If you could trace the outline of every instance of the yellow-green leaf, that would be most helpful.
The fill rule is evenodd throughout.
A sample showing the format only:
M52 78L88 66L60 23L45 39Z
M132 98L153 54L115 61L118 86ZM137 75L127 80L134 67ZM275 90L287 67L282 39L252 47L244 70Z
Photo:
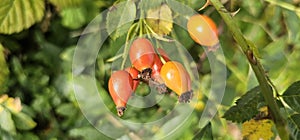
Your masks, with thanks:
M5 83L7 82L8 74L9 76L9 71L8 67L6 63L5 57L4 48L0 42L0 94L1 94L6 91L7 88Z
M16 129L17 128L21 130L29 130L33 128L37 125L36 122L34 122L32 118L29 116L21 112L17 113L13 113L12 116L12 117L16 125Z
M7 34L9 34L16 33L28 28L34 24L42 19L44 15L45 5L45 1L43 0L2 0L0 6L0 33Z
M252 119L249 121L247 121L242 124L242 133L243 139L248 140L260 140L258 139L268 140L272 138L274 134L273 133L271 129L273 124L271 121L271 120L266 119L262 120L256 120Z
M173 27L172 11L171 10L166 4L163 4L163 5L155 9L151 9L147 11L147 24L152 28L154 32L160 35L166 35L170 33Z
M50 2L51 3L60 9L64 8L69 7L79 6L82 2L82 0L49 0Z
M6 131L10 133L11 134L15 134L16 132L16 130L14 122L13 122L11 113L6 109L5 108L2 112L1 110L0 117L0 127L1 129Z

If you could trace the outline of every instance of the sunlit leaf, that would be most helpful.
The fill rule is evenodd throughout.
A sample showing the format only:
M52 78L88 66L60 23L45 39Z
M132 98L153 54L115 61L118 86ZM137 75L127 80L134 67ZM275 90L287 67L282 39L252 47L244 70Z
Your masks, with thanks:
M49 0L50 3L54 5L60 9L68 7L72 7L79 6L82 2L82 0Z
M83 8L85 7L69 7L71 8L67 8L63 9L60 13L61 18L62 16L62 25L69 28L74 29L78 28L82 26L86 23L86 9Z
M7 34L9 34L16 33L28 28L34 24L42 19L44 15L45 5L45 1L43 0L2 0L0 6L0 33Z
M112 6L108 12L106 19L106 26L108 34L111 34L111 35L110 36L114 39L115 39L127 33L136 16L136 7L135 3L131 0L129 0L129 1L121 3L115 6ZM112 34L110 33L114 33Z
M255 87L249 91L239 99L236 101L236 105L232 106L229 110L226 111L223 117L227 120L229 120L235 122L243 122L252 119L255 115L259 113L258 109L258 105L263 102L264 102L264 100L261 94L260 88L259 87Z
M0 72L0 94L6 91L6 82L9 74L9 70L7 65L6 62L4 48L0 42L0 69L1 67Z
M4 109L1 113L0 111L0 128L12 134L15 134L16 132L15 124L14 123L12 119L12 115L11 114L8 110Z
M300 138L300 114L295 114L291 116L288 118L289 133L290 131L291 133L291 137L296 140L299 140Z
M300 113L300 81L298 81L289 86L287 90L283 93L282 97L285 102L295 111L299 113Z
M243 123L242 128L242 133L243 139L248 140L260 140L258 139L268 140L272 138L274 134L273 133L271 129L273 124L271 121L271 120L266 119L262 120L256 120L252 119L249 121L247 121Z
M151 9L147 11L147 22L151 28L152 28L155 33L162 35L166 35L170 33L173 27L172 11L171 10L168 6L169 5L164 4L163 5L155 9Z
M37 125L36 122L34 122L32 118L29 116L21 112L17 113L13 113L12 116L12 117L16 125L16 129L17 128L21 130L28 130L32 129Z

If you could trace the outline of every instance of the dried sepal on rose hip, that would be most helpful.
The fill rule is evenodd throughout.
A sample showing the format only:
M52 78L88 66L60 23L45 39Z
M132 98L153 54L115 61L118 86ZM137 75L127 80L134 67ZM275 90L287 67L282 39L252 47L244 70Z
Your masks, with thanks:
M118 70L120 71L113 72L109 80L108 86L109 90L109 92L116 106L118 116L122 116L126 108L126 105L129 98L132 95L133 91L133 80L130 74L127 72L123 70Z
M149 81L149 85L153 87L155 87L155 88L158 92L159 93L161 94L169 92L168 91L168 90L162 79L160 75L160 71L163 65L163 63L161 61L159 56L157 54L154 59L154 63L151 68L152 69L151 78Z
M160 75L167 87L174 91L179 97L179 102L184 103L186 103L190 101L193 95L193 93L191 87L191 80L189 75L185 68L179 62L173 61L168 61L170 62L166 62L162 67L160 73Z
M147 80L150 78L151 78L151 72L152 72L151 68L154 62L154 58L156 54L152 44L148 39L144 38L139 38L135 40L134 40L130 48L129 53L130 60L133 66L139 71L140 71L140 75L142 79Z
M215 23L212 19L205 15L196 14L196 15L191 16L188 21L187 26L188 31L191 37L195 42L199 44L207 47L212 50L218 49L219 45L218 32L217 27Z

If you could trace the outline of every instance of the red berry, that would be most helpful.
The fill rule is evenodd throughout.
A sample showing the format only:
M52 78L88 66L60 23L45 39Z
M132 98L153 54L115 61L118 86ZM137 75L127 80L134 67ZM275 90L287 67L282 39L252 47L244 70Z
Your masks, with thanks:
M128 72L121 70L114 72L111 76L109 80L109 92L116 106L118 113L119 116L122 116L124 111L126 107L127 102L130 96L132 95L133 91L133 80L131 76Z

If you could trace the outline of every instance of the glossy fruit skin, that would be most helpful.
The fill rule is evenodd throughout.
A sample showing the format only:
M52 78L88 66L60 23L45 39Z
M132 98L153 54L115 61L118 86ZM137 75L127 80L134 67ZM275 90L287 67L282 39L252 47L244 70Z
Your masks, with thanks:
M131 76L133 80L133 91L135 91L139 83L139 79L138 74L139 76L139 71L133 67L129 67L124 70L127 71Z
M183 65L178 62L174 61L169 61L162 66L160 73L160 75L167 86L168 87L172 90L178 95L180 96L184 93L191 91L191 80L187 72L183 66Z
M130 74L127 72L123 70L119 70L119 71L114 72L111 76L108 84L109 92L115 104L118 111L118 115L121 116L123 115L123 111L124 111L128 100L131 95L132 95L133 91L133 80Z
M135 40L134 40L130 48L129 52L130 60L132 64L137 70L141 72L142 71L148 68L151 68L152 64L153 65L155 54L156 56L155 51L152 44L148 39L143 38L139 38Z
M211 47L212 47L216 45L219 43L217 26L216 25L212 19L207 16L196 14L198 15L194 15L188 20L187 27L188 31L192 39L199 44L204 46Z

